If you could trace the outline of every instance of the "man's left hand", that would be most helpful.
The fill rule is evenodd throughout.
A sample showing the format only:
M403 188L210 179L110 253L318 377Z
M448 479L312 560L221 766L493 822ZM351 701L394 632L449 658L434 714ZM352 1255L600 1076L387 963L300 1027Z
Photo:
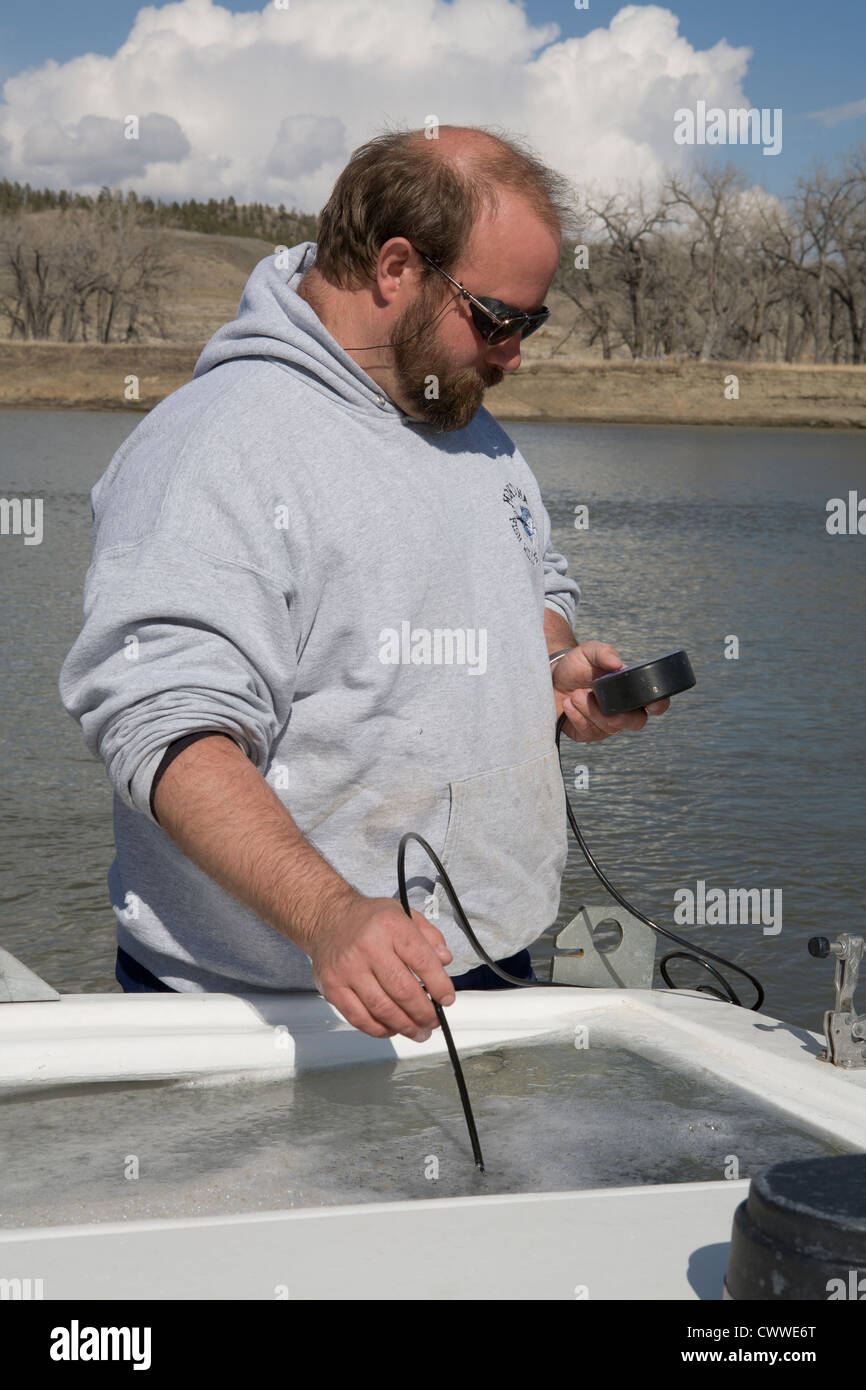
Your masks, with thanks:
M624 668L626 664L612 645L593 639L581 644L557 661L552 669L557 718L563 713L567 716L562 731L573 740L588 743L602 740L623 729L637 731L646 725L648 714L661 715L669 708L670 700L666 698L625 714L610 717L603 714L591 686L594 679Z

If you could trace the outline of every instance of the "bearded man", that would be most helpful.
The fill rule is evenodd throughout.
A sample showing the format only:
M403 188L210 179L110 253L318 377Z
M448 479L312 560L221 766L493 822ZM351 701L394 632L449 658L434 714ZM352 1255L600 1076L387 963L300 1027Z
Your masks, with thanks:
M124 989L231 992L319 990L353 1026L371 1035L427 1039L457 989L503 987L503 980L478 960L454 917L434 867L414 840L406 854L411 917L396 900L394 859L401 834L413 829L437 852L485 951L516 979L533 979L527 946L555 920L566 853L564 797L553 733L559 713L571 738L589 743L646 724L646 711L606 719L590 689L593 678L624 665L614 647L573 635L579 589L551 542L551 521L527 460L482 404L485 391L519 368L521 340L540 326L571 213L568 184L525 147L478 128L441 127L435 140L424 131L390 131L356 149L322 213L317 241L275 251L250 276L237 316L206 344L190 381L151 411L118 451L92 493L96 546L85 589L85 622L61 672L61 697L114 786L115 857L108 880L118 925L117 977Z

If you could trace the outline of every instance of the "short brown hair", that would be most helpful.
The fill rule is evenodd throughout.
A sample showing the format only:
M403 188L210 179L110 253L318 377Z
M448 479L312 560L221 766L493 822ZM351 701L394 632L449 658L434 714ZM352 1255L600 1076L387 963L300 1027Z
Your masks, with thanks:
M373 277L380 247L392 236L403 236L448 271L457 265L481 213L498 205L497 188L506 188L524 197L550 229L565 237L575 228L575 192L567 179L546 166L523 141L492 132L488 127L461 127L487 137L457 159L438 148L436 139L427 139L424 130L391 129L359 146L338 178L330 197L320 215L315 266L328 282L341 288L355 288ZM431 267L424 266L423 279L434 273Z

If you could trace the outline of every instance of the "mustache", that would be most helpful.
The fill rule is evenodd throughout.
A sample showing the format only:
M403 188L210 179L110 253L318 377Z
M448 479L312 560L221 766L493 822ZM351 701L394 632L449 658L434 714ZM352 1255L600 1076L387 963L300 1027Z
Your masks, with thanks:
M485 386L490 387L497 385L501 382L504 376L503 369L496 367L491 367L480 373Z

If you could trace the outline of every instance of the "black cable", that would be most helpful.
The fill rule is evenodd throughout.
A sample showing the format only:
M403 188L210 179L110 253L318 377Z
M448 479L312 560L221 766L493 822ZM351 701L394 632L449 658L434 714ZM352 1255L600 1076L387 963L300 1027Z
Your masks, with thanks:
M658 933L687 948L687 953L677 952L666 955L660 963L660 970L668 960L677 957L689 958L708 969L698 957L703 956L727 967L744 976L754 987L757 993L757 1000L750 1007L751 1011L759 1011L765 999L765 993L759 980L748 971L723 957L680 937L650 919L627 901L609 881L592 855L582 835L568 797L564 774L563 779L568 820L579 845L590 866L603 885L619 904ZM561 732L566 717L563 713L557 721L555 741L561 764L560 740ZM727 981L721 980L729 991L731 1002L743 1007ZM666 984L670 984L669 979L664 975ZM717 978L721 978L717 972L713 971Z
M469 1097L458 1054L442 1006L428 994L442 1029L453 1068L468 1129L476 1166L481 1172L485 1171L482 1153ZM398 886L401 903L406 914L411 918L411 911L408 899L405 870L405 850L407 841L412 838L418 840L435 861L440 869L439 861L426 841L413 832L409 832L401 838L398 850ZM464 918L459 902L454 893L454 904ZM448 887L453 891L449 882Z
M587 861L602 884L620 905L656 932L688 948L684 951L668 952L660 962L660 971L665 984L674 989L665 965L674 958L688 959L711 973L723 986L725 994L708 985L699 986L698 990L743 1007L730 984L715 968L699 957L704 956L730 968L747 978L757 991L757 998L750 1010L759 1011L766 995L760 981L747 970L703 947L698 947L656 923L636 908L610 883L586 844L571 806L561 759L560 736L566 717L563 713L556 723L555 741L562 775L568 822ZM420 845L436 868L456 920L478 956L499 977L518 987L589 988L567 982L520 979L503 970L489 955L474 933L444 866L428 842L416 832L408 831L400 838L397 857L398 892L406 915L411 917L406 880L405 858L407 843L412 839ZM427 990L443 1032L456 1080L477 1168L484 1173L484 1163L468 1092L456 1048L442 1008Z
M405 847L410 839L419 843L435 866L459 925L481 959L501 978L518 986L530 988L544 987L575 988L572 984L560 981L529 980L516 977L503 970L489 955L476 936L463 909L449 877L440 860L427 841L414 831L403 834L398 847L398 879L401 901L406 909L405 890Z
M669 952L662 959L660 963L660 972L665 983L670 988L677 988L673 985L666 968L666 964L670 959L681 958L688 959L710 972L720 981L726 993L716 990L711 986L705 985L696 987L701 991L710 993L716 997L735 1004L740 1004L731 987L718 970L706 962L701 960L690 952Z
M392 343L354 348L343 348L347 352L354 352L399 346L411 342L435 323L448 306L459 297L459 293L449 297L435 317L426 323L407 339Z

